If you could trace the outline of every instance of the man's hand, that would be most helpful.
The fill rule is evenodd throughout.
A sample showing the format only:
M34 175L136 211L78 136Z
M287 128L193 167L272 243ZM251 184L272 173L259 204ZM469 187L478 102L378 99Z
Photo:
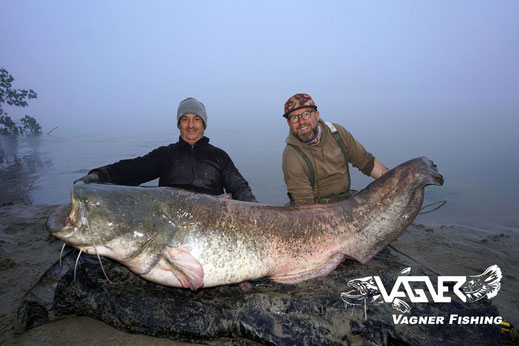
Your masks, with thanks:
M215 197L219 198L228 199L232 199L232 195L229 193L226 193L218 195Z
M80 178L74 181L73 185L74 184L79 181L81 181L86 184L99 182L99 178L100 179L98 174L94 172L93 172Z
M374 166L371 172L370 176L376 179L380 178L383 175L388 171L388 167L387 169L380 161L375 158L374 162Z

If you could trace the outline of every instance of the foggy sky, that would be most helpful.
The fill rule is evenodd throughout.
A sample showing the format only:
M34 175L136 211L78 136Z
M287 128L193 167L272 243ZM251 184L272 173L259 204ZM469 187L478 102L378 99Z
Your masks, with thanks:
M285 100L297 91L312 94L324 119L352 127L362 136L369 133L377 137L408 136L401 128L429 128L431 132L409 133L410 137L436 136L481 136L490 130L508 137L518 129L519 101L519 1L507 1L199 1L0 1L0 29L2 33L0 64L15 77L14 88L33 88L39 95L25 110L6 109L15 120L28 113L39 121L45 133L57 125L63 131L107 131L111 126L120 131L171 131L176 134L176 108L181 100L190 96L202 100L208 111L208 135L228 135L235 139L255 137L259 140L285 136L289 128L281 117Z

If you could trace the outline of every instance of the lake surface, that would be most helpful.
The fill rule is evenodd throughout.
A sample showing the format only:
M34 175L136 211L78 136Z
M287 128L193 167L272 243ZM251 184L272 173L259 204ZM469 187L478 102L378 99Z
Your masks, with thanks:
M419 216L418 221L442 224L461 224L496 231L519 227L519 185L516 180L519 172L517 157L506 150L485 149L475 143L465 146L457 145L450 140L431 142L425 141L418 136L394 139L388 134L386 139L392 143L387 145L384 139L371 144L376 150L371 149L389 168L412 158L424 155L434 160L445 179L444 187L427 186L425 204L446 199L448 203L435 212ZM48 135L15 138L0 135L0 203L61 204L70 203L70 189L74 180L84 175L91 169L123 159L141 156L158 147L178 141L178 132L153 133L134 135L117 135L108 133L73 135L58 130ZM276 205L287 203L286 191L281 170L281 154L284 147L285 129L272 134L270 140L259 143L253 141L244 134L230 136L222 129L217 128L209 135L212 144L226 150L251 186L254 194L260 202ZM352 168L353 189L361 189L372 180ZM157 185L157 180L143 185ZM361 131L360 137L369 137ZM467 138L456 138L466 142Z

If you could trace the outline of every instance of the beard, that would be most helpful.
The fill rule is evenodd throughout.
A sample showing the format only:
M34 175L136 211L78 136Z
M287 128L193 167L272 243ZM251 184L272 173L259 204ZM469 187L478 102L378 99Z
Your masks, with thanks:
M292 134L302 142L305 143L311 142L313 140L318 136L319 131L318 126L320 125L316 124L316 126L309 132L304 134L300 134L294 131L291 131Z

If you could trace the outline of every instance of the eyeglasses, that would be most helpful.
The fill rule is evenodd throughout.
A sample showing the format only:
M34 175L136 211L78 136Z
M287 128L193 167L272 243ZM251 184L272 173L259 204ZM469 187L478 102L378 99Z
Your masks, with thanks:
M300 118L304 120L308 120L313 113L315 113L315 111L313 110L311 111L306 111L297 115L292 115L288 117L288 120L292 123L296 123L299 121L299 117Z

